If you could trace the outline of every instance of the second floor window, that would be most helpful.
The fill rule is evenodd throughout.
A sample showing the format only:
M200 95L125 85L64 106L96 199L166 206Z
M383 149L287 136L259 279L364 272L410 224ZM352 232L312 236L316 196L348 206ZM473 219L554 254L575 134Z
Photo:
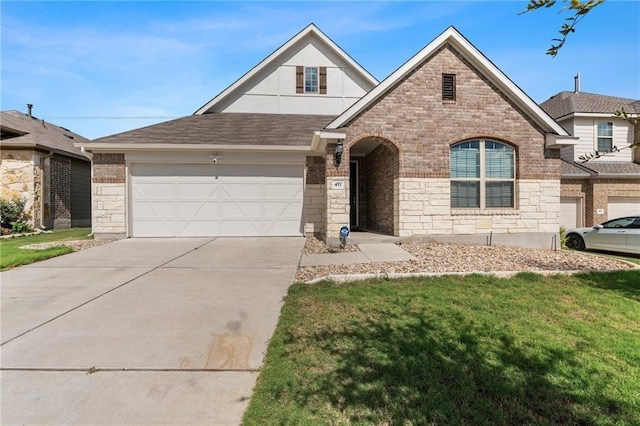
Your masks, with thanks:
M319 93L319 75L317 67L305 67L304 74L305 72L305 93Z
M597 122L597 146L596 148L598 152L611 152L613 147L613 122Z

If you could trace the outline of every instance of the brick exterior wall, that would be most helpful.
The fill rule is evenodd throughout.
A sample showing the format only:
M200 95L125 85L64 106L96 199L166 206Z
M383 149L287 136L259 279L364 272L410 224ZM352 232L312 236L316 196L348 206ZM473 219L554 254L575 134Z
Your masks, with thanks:
M94 216L92 221L93 231L97 238L104 237L124 237L126 233L126 170L124 154L107 154L95 153L93 159L92 198L92 208Z
M71 159L66 157L56 155L51 158L50 168L51 176L50 190L51 188L51 201L50 214L53 220L53 228L69 228L71 225Z
M392 155L376 157L372 152L364 160L366 171L366 227L401 236L435 232L456 234L488 232L494 229L510 232L558 233L560 184L560 151L545 149L545 132L453 48L446 45L409 74L348 124L343 161L339 167L333 163L333 145L327 145L326 160L327 189L336 178L349 178L349 151L360 143L384 142L385 146L394 148L398 152L394 171L386 164L375 164L383 159L391 159ZM449 155L450 146L458 142L476 138L489 138L507 143L516 149L516 205L514 209L487 211L459 210L450 208ZM332 193L328 188L327 209L327 241L337 239L338 220L343 218L345 207L348 215L348 205L338 192ZM456 74L456 101L443 101L441 95L442 73Z
M365 159L367 164L366 173L366 180L368 184L366 187L366 198L368 207L366 210L366 219L367 229L383 233L390 234L394 234L394 180L398 175L398 154L396 149L387 142L380 145L367 155Z
M93 158L93 176L92 181L95 183L125 183L126 178L125 175L125 158L124 154L112 154L96 153Z
M307 184L315 185L320 184L324 185L325 181L325 158L318 156L307 156L306 159L307 172L306 176L306 180Z
M561 179L561 197L576 197L584 199L584 226L589 227L610 219L608 209L609 197L629 198L640 197L640 180L624 179L596 179ZM602 209L604 213L600 214L597 213L598 209Z

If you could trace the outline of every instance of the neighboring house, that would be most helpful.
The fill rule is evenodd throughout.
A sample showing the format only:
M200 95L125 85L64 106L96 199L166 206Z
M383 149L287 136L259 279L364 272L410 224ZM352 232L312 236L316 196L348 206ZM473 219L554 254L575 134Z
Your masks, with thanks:
M640 147L628 148L632 143L640 141L640 127L613 115L615 111L623 109L632 117L638 117L640 113L640 100L637 100L580 92L577 86L575 92L561 92L542 103L541 107L570 133L578 138L576 145L562 148L561 153L562 162L561 185L561 207L560 224L568 228L594 225L610 219L628 215L640 215ZM609 153L600 157L585 162L578 157L598 151ZM619 148L619 152L613 152L615 147Z
M94 232L99 236L298 236L311 232L337 244L341 226L399 236L426 235L444 239L484 242L491 233L496 244L550 246L559 229L561 148L576 141L452 26L383 81L379 83L314 25L310 25L197 111L194 115L80 144L93 154Z
M31 226L43 228L87 227L91 226L91 160L73 143L85 143L89 140L66 129L37 118L31 115L31 105L29 105L29 113L25 114L14 110L0 112L0 154L1 198L10 200L16 198L25 198L27 202L25 208Z

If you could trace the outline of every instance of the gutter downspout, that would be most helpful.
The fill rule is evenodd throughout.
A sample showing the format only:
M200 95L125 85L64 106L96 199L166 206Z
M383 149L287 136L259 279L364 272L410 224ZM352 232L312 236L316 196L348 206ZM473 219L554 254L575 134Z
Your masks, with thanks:
M41 197L40 216L40 223L39 227L44 230L47 228L44 224L44 199L45 177L45 160L46 160L54 156L54 151L50 151L48 154L40 158L40 166L42 173L41 189L40 193Z

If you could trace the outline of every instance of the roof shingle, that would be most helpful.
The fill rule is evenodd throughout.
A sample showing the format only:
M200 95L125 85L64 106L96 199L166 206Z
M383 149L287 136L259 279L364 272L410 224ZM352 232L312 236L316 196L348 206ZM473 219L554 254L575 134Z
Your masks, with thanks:
M211 144L234 145L266 145L303 146L310 145L314 131L323 129L334 117L321 115L235 113L212 113L206 114L189 116L93 140L87 146L93 143L154 144Z
M573 92L563 91L553 96L539 105L554 119L566 116L573 113L599 113L612 115L617 110L624 108L627 113L640 113L640 101L632 99L581 92Z
M74 146L74 143L81 143L88 142L88 139L69 130L14 110L0 112L0 124L2 128L21 134L20 136L3 139L0 143L4 148L15 147L28 147L46 149L56 151L59 153L70 154L75 157L87 159L80 149Z

